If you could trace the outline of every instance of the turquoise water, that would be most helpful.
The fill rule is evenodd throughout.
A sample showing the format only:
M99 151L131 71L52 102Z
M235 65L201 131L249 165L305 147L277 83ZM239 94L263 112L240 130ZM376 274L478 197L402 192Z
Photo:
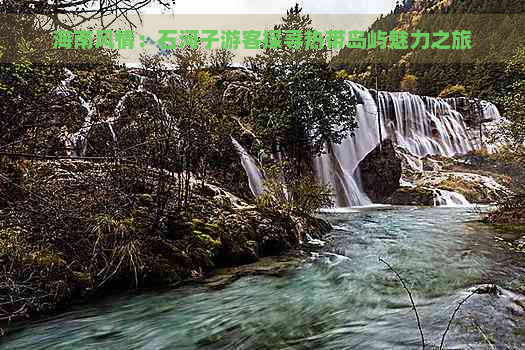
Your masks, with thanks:
M298 267L292 269L283 277L261 276L244 277L221 290L210 290L200 285L188 286L173 290L115 297L102 300L94 305L79 307L57 317L21 328L2 340L0 349L333 349L420 349L420 337L416 321L408 298L395 276L378 258L387 260L404 279L413 295L419 311L427 345L439 345L443 331L458 302L470 294L469 287L484 283L495 283L504 288L512 288L519 285L524 268L522 253L511 250L508 241L514 237L503 236L490 227L477 222L478 214L467 208L399 208L391 207L322 214L334 225L334 230L324 239L327 244ZM509 309L506 298L485 294L476 294L465 302L447 336L446 347L460 349L516 349L525 348L524 324L521 316Z

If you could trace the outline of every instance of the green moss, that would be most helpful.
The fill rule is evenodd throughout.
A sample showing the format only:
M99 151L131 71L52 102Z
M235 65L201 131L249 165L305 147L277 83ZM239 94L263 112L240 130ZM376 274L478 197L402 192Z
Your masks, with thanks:
M199 219L195 218L191 220L191 222L194 227L201 226L205 224L205 222Z
M444 97L442 98L458 96L463 96L466 94L466 90L464 86L459 84L454 85L450 84L447 87L440 92L439 97Z
M48 249L45 249L34 252L32 255L33 262L38 265L44 270L50 270L59 267L65 267L66 263L62 257L55 252Z
M12 240L17 238L20 231L20 228L15 228L17 227L13 228L8 228L0 230L0 240Z
M19 237L21 230L15 227L16 228L9 228L0 230L0 257L5 256L11 254L13 249L19 245Z
M73 271L72 273L74 280L84 285L91 286L93 286L94 282L93 276L90 273L86 272L77 271Z
M219 248L221 244L220 240L214 239L210 236L207 234L202 233L198 231L194 231L194 232L200 241L207 247L209 247L213 249L215 248Z
M221 228L218 223L206 223L203 221L199 219L192 219L191 223L194 234L204 234L208 235L212 237L218 237L220 236Z
M139 200L139 204L142 205L148 205L152 203L153 201L153 197L151 194L145 193L141 195L140 194Z
M525 225L521 224L496 224L495 227L498 231L509 234L525 235Z

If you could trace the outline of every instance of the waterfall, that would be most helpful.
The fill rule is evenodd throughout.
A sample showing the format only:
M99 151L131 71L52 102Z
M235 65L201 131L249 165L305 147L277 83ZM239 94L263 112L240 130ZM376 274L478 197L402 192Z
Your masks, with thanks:
M463 154L473 149L466 132L466 127L463 116L450 105L446 100L439 98L423 97L404 92L390 92L380 91L379 96L379 105L382 118L389 131L389 137L395 141L399 146L403 147L413 154L422 157L428 155L437 155L452 156L456 154Z
M422 157L429 155L441 155L449 157L460 154L465 154L479 146L479 143L472 142L472 137L466 124L465 117L457 110L460 103L466 103L464 98L438 98L418 96L407 92L390 92L369 90L359 84L347 82L353 95L357 100L357 129L347 135L341 144L326 145L324 154L314 160L318 180L333 187L336 206L357 206L371 204L360 185L359 163L379 145L378 118L379 112L383 139L389 139L415 156ZM491 102L481 101L483 109L483 121L493 121L501 118L496 107ZM454 203L464 205L469 203L459 194L450 195L443 192L438 202Z
M438 189L435 190L434 206L446 206L450 207L467 206L471 205L469 201L461 194L456 192L449 191Z
M72 89L69 86L71 82L75 79L75 75L67 68L65 70L66 77L55 90L55 94L64 97L68 97L73 95L77 96L81 104L81 106L85 111L85 115L83 123L80 129L74 133L66 135L66 147L68 155L75 157L80 157L84 155L87 145L86 138L93 123L92 118L94 114L95 110L91 107L90 103L80 96Z
M370 200L361 188L358 164L379 144L378 121L378 108L369 90L358 84L348 81L348 87L358 102L356 109L358 126L353 132L348 134L344 140L339 144L326 145L324 153L314 161L317 175L320 181L331 186L334 191L334 201L339 206L359 206L372 204ZM387 135L383 123L381 123L383 137Z
M165 104L156 94L150 91L146 90L145 85L145 77L141 75L134 73L129 73L130 76L136 76L139 80L139 84L137 88L133 90L128 91L121 97L116 106L114 112L114 116L110 118L105 121L109 127L114 143L117 144L117 136L115 132L113 127L114 123L120 119L123 112L125 108L125 103L132 94L139 93L150 96L158 107L160 111L164 118L163 122L166 123L165 128L173 128L176 134L178 134L178 129L173 126L173 118L166 109Z
M81 157L85 156L88 144L88 136L92 127L99 124L105 124L107 125L113 141L116 146L118 141L114 126L115 122L119 120L125 107L125 103L130 96L135 93L140 93L151 96L160 110L166 121L170 121L173 119L166 110L164 102L160 100L156 94L145 89L144 84L145 78L139 74L133 73L128 74L131 76L135 76L139 78L139 84L137 88L127 92L121 97L116 106L114 111L114 115L106 120L98 121L93 120L95 109L91 107L90 103L80 96L72 89L68 86L75 79L75 75L68 69L65 69L66 77L55 90L55 94L62 96L77 96L83 108L86 112L83 124L78 131L71 134L66 135L66 148L73 151L69 153L73 157Z
M467 120L472 124L472 116L465 116L467 102L466 98L438 98L419 96L406 92L391 92L370 90L354 82L346 81L348 91L357 101L356 110L357 128L347 134L340 144L326 144L323 153L313 160L318 181L330 185L334 193L334 200L337 206L360 206L372 204L361 186L360 162L385 139L389 139L417 158L429 155L441 155L449 157L460 154L464 154L482 145L475 139L483 137L483 131L475 130L476 126L470 125L472 129L467 126ZM84 120L79 130L66 136L66 143L72 157L81 157L86 154L89 133L93 125L106 123L114 143L117 144L117 133L114 129L114 125L121 117L126 105L126 101L135 93L140 93L151 97L165 119L168 128L173 119L166 110L164 103L153 92L146 90L144 76L131 72L130 75L138 76L140 80L138 87L125 93L117 103L113 116L103 121L94 120L95 109L83 98L76 93L70 86L75 77L71 70L65 69L66 77L54 91L59 96L76 96L85 112ZM251 191L256 196L264 191L264 179L254 160L236 140L232 139L232 143L239 153L242 165L247 174ZM481 122L490 122L483 125L486 130L489 123L501 119L497 109L491 102L479 101L483 114ZM465 205L466 200L459 195L440 192L436 196L436 203ZM334 103L346 103L349 101L337 101Z
M254 196L258 196L265 190L264 183L264 179L261 173L252 157L248 153L232 136L231 139L233 145L239 154L241 161L241 163L248 177L249 185L251 191Z

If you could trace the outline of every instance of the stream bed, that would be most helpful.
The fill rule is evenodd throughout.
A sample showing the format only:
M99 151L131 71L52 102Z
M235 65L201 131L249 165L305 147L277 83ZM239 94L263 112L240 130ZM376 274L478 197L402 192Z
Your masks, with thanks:
M402 276L416 303L427 348L440 345L447 323L460 301L471 295L458 312L445 340L445 349L525 349L525 326L524 297L509 290L519 290L525 275L525 254L513 248L512 240L518 238L478 222L479 214L471 208L386 207L335 211L321 214L334 225L334 230L324 239L325 244L299 264L276 276L245 276L216 291L201 285L190 285L175 289L106 298L94 304L75 307L64 314L16 329L8 336L0 339L0 349L19 350L53 349L374 349L421 349L421 338L409 298L396 276L379 258L384 259Z

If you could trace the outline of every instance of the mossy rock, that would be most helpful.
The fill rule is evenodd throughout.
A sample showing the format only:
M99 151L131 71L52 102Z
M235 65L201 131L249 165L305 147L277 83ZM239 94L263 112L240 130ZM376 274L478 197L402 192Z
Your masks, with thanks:
M491 191L480 183L473 181L467 181L459 177L452 177L452 176L439 183L436 187L440 189L459 193L465 196L465 197L470 203L487 204L492 203L496 201L498 197L498 193Z
M73 279L80 285L84 287L91 288L93 288L95 284L95 281L91 273L87 272L79 271L73 271L72 274Z
M421 186L418 186L413 188L409 187L404 187L400 188L395 192L388 198L386 199L385 203L395 205L407 205L430 206L434 206L434 197L435 195L433 190L429 188Z
M47 249L42 250L38 251L31 254L31 258L32 258L34 263L35 263L44 270L49 270L58 268L60 269L65 267L66 263L62 257L56 253L52 251Z

